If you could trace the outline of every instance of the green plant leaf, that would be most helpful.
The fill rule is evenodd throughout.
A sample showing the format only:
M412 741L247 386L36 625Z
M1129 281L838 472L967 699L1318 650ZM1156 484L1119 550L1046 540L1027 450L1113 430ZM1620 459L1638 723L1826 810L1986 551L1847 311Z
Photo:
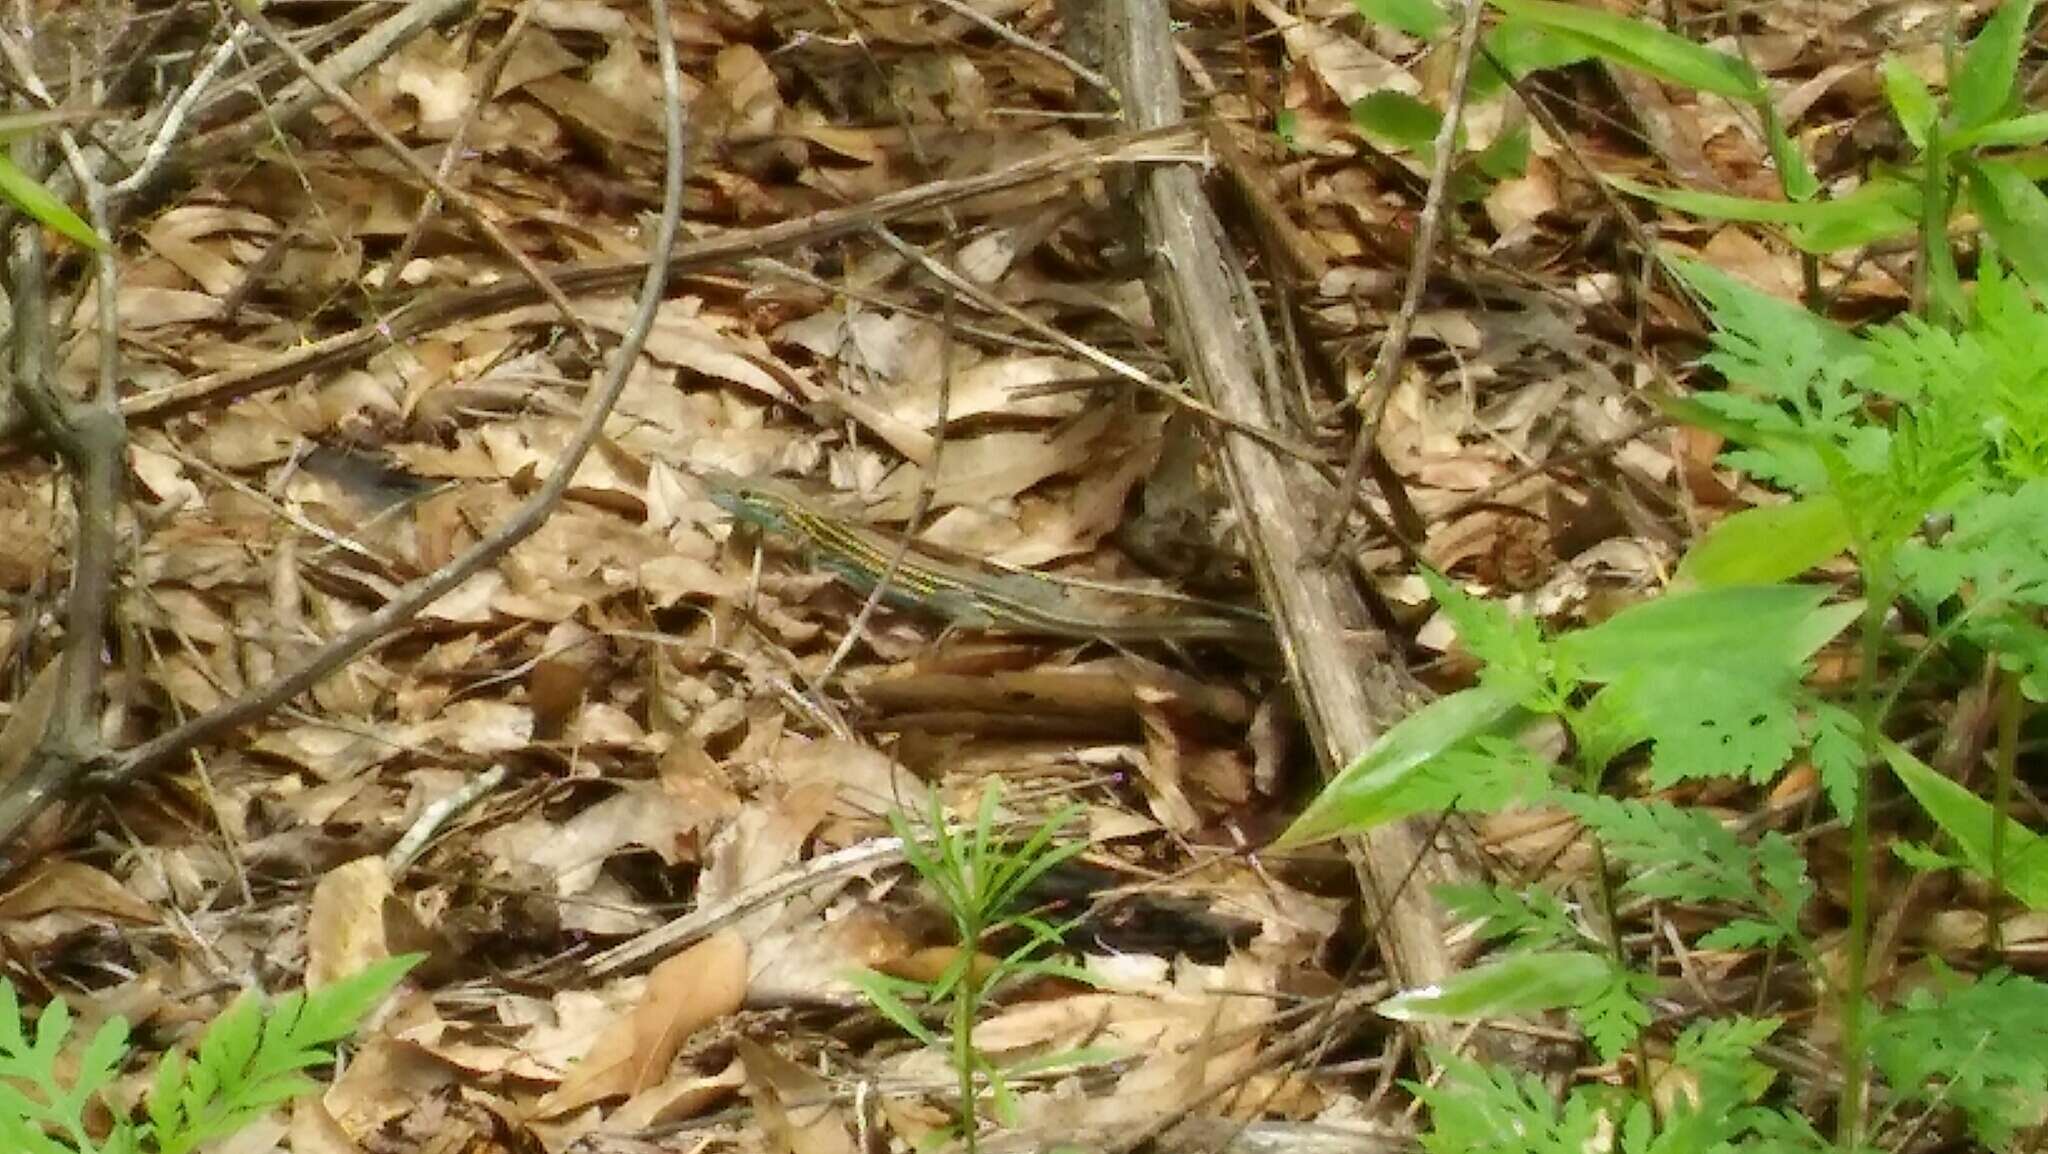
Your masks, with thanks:
M1820 184L1802 147L1777 114L1766 105L1763 111L1768 145L1778 176L1780 189L1790 202L1809 202L1820 190Z
M1615 971L1612 960L1586 951L1517 954L1467 969L1437 985L1405 991L1377 1003L1376 1012L1396 1021L1461 1020L1517 1016L1579 1005L1609 988Z
M1516 179L1526 174L1531 153L1531 135L1526 121L1517 120L1495 137L1474 159L1474 163L1480 172L1497 181Z
M1896 179L1873 179L1843 197L1799 203L1759 199L1684 189L1661 189L1615 175L1602 174L1601 179L1627 193L1683 212L1705 218L1777 225L1786 228L1788 239L1803 251L1823 254L1912 233L1918 226L1919 188Z
M1913 146L1920 151L1926 150L1932 127L1940 115L1939 105L1925 83L1901 58L1887 55L1879 65L1886 95L1894 114Z
M1773 664L1801 661L1810 654L1811 637L1807 622L1830 592L1821 586L1763 585L1671 592L1626 608L1600 624L1566 634L1553 642L1561 658L1590 681L1616 681L1644 671L1735 660L1747 665L1761 660ZM1766 652L1759 639L1777 639L1780 647Z
M1986 230L2002 255L2025 279L2037 285L2048 285L2048 195L2044 195L2034 180L2010 164L1995 160L1964 161L1959 158L1957 164L1966 177L1970 200Z
M2005 0L1971 43L1950 86L1950 128L1960 132L1984 125L1999 117L2011 100L2034 0Z
M1993 876L1993 810L1990 804L1924 763L1915 754L1887 740L1881 750L1894 773L1928 815L1953 841L1974 870L1988 878ZM2005 860L2001 876L2006 890L2031 910L2048 910L2048 850L2042 837L2016 821L2007 820L2004 831Z
M1432 0L1353 0L1357 11L1369 21L1390 26L1409 35L1432 41L1451 23L1451 17Z
M905 1000L905 995L926 996L930 989L924 984L901 979L872 970L863 969L849 972L844 976L881 1014L907 1034L926 1045L937 1046L940 1040L923 1022Z
M1581 39L1560 36L1533 22L1509 18L1501 21L1483 35L1481 59L1475 62L1471 81L1470 100L1482 100L1532 73L1570 66L1591 58L1594 54Z
M405 975L426 958L426 954L415 953L385 958L372 963L359 972L321 987L305 995L304 1008L291 1035L293 1042L302 1048L325 1045L349 1036Z
M1401 148L1413 150L1425 149L1432 145L1442 122L1441 115L1435 108L1411 96L1391 90L1382 90L1369 94L1351 106L1352 120L1359 129L1375 139Z
M34 219L92 251L104 250L108 245L93 228L39 183L5 157L0 155L0 197L14 204Z
M1326 785L1309 807L1277 840L1274 848L1293 848L1347 834L1363 832L1406 813L1390 804L1407 782L1433 760L1463 742L1483 734L1510 731L1527 722L1529 715L1519 706L1517 695L1500 687L1481 685L1436 700L1397 723Z
M1746 509L1723 519L1697 541L1679 564L1677 581L1703 587L1766 585L1796 577L1843 552L1851 544L1850 529L1839 500L1830 494Z
M1490 0L1493 6L1510 17L1524 20L1567 38L1579 39L1586 48L1612 61L1672 83L1753 104L1763 96L1763 84L1753 69L1741 59L1700 45L1648 23L1593 8L1581 7L1549 0Z
M2036 112L1994 121L1973 130L1946 135L1943 141L1944 149L1959 152L1978 147L2030 147L2048 141L2048 112ZM2028 174L2039 180L2041 173L2035 172Z

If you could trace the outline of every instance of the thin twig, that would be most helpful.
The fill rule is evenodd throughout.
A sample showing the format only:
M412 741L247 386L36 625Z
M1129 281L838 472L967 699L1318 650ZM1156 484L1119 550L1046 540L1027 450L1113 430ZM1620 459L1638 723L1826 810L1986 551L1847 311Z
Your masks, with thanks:
M557 310L590 351L600 349L596 335L552 278L484 213L474 198L444 181L341 86L332 81L261 13L251 7L242 9L242 18L261 36L294 63L304 76L369 132L382 149L483 235L490 245L511 261Z
M469 134L490 102L505 67L524 33L540 0L523 0L510 26L485 62L478 79L478 93L445 146L436 174L443 182L450 181L464 151ZM441 207L439 192L429 191L414 221L388 265L387 288L395 287L421 237Z
M163 107L154 127L146 130L150 137L143 156L127 175L106 189L111 198L120 199L140 191L160 169L197 103L249 36L252 29L245 23L234 28L175 98ZM89 166L73 162L73 174L80 181L95 179Z
M1115 88L1103 75L1059 50L1022 34L959 0L933 0L941 7L981 27L1005 42L1042 57L1066 69L1079 79L1112 98L1116 98Z
M583 976L592 981L650 965L765 906L772 905L806 889L899 862L903 857L903 841L896 837L883 837L863 842L804 861L739 892L595 955L583 969Z
M425 807L407 831L387 853L384 860L389 873L395 877L405 872L448 821L502 784L508 772L504 764L495 764L454 792Z
M590 393L583 416L552 470L534 494L497 529L447 565L403 589L392 600L325 645L291 671L261 691L229 703L106 761L92 780L101 786L121 783L159 767L200 744L272 712L369 649L389 639L423 608L500 558L540 527L558 504L616 404L656 318L668 279L668 263L650 258L635 309L599 387ZM679 73L664 0L651 0L663 85L663 117L666 147L663 211L650 250L658 256L673 245L681 217L686 153ZM0 823L0 844L4 844L34 813L12 815L12 824Z
M1347 536L1351 513L1358 503L1359 484L1370 449L1376 443L1387 406L1394 392L1427 282L1446 205L1449 180L1454 164L1471 68L1478 44L1483 0L1466 0L1457 42L1457 52L1446 111L1434 143L1435 153L1407 276L1407 283L1400 309L1380 349L1376 363L1358 399L1367 405L1340 484L1337 510L1326 537L1325 553L1333 556Z

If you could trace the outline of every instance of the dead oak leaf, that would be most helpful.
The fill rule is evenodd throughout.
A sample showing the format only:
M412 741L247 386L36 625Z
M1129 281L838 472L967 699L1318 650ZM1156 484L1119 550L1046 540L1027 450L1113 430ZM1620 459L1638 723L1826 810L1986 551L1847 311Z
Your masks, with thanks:
M748 1090L763 1121L772 1150L785 1154L857 1154L847 1122L823 1078L744 1037L737 1039L738 1050L747 1072Z
M558 1116L607 1099L632 1096L664 1082L670 1064L685 1041L699 1029L740 1009L747 985L747 945L739 935L728 931L714 936L657 966L650 974L640 1001L625 1017L614 1023L570 1070L562 1085L541 1103L540 1117Z

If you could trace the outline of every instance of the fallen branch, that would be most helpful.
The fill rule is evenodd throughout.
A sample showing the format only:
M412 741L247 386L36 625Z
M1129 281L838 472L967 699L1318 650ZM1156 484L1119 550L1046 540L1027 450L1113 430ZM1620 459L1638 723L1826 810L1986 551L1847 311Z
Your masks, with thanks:
M1346 576L1320 560L1303 510L1318 504L1305 499L1316 479L1310 472L1243 437L1220 438L1221 462L1303 718L1327 770L1347 764L1405 712L1416 696L1380 647L1353 644L1367 615ZM1135 197L1146 250L1157 255L1152 286L1167 322L1169 342L1205 402L1240 422L1273 429L1285 423L1279 367L1254 290L1194 172L1161 170L1141 174ZM1390 981L1401 987L1440 982L1458 968L1450 940L1451 921L1431 895L1438 885L1469 879L1461 861L1432 838L1433 830L1419 820L1387 825L1348 843ZM1181 121L1182 101L1168 16L1162 0L1118 0L1102 14L1104 68L1120 86L1126 118L1133 127L1157 129ZM1425 1041L1450 1044L1455 1036L1442 1026L1424 1025Z

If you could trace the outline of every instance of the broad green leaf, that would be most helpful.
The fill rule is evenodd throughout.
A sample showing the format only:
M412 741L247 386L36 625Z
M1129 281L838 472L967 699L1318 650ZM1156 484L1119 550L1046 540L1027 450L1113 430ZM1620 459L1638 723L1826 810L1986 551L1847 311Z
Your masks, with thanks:
M1381 90L1360 99L1351 108L1353 122L1366 134L1384 142L1408 149L1423 149L1432 144L1442 123L1441 114L1433 107L1411 96L1390 90Z
M1882 750L1894 773L1932 819L1955 843L1972 868L1987 878L1993 875L1993 806L1948 777L1941 774L1899 745L1885 740ZM2005 888L2032 911L2048 910L2048 850L2041 835L2010 819L2004 829L2005 859L2001 873Z
M1526 121L1516 120L1495 137L1476 157L1474 162L1480 171L1494 180L1516 179L1526 174L1531 151L1531 135Z
M1744 61L1673 34L1652 24L1596 9L1546 0L1490 0L1493 6L1510 17L1524 20L1565 36L1581 40L1587 48L1612 61L1669 82L1748 103L1761 99L1764 91L1760 78Z
M1502 21L1487 32L1482 39L1483 57L1475 62L1470 96L1474 100L1482 100L1510 84L1536 72L1566 67L1589 59L1595 54L1583 39L1558 35L1537 23L1511 18Z
M1622 679L1640 670L1718 664L1734 659L1791 661L1804 660L1809 631L1804 626L1830 592L1822 586L1766 585L1669 592L1625 609L1600 624L1561 636L1554 644L1559 657L1588 680L1603 682Z
M1886 56L1879 66L1889 104L1914 148L1924 151L1927 147L1931 129L1940 114L1939 106L1924 81L1900 57Z
M1434 39L1451 23L1451 17L1432 0L1353 0L1357 11L1369 21L1390 26L1410 35L1426 39Z
M1984 125L1999 117L2011 100L2034 0L2005 0L1969 46L1950 86L1950 129L1961 132Z
M1898 180L1872 180L1845 196L1831 200L1796 203L1682 189L1661 189L1622 177L1603 174L1602 179L1627 193L1693 215L1714 219L1778 225L1787 229L1788 239L1805 252L1826 253L1911 233L1918 227L1919 188Z
M2048 141L2048 112L2035 112L1996 121L1968 131L1949 135L1944 142L1944 148L1953 151L1963 151L1978 147L2030 147Z
M1850 529L1839 500L1832 496L1819 496L1743 510L1722 520L1694 545L1678 566L1677 580L1701 587L1764 585L1791 579L1840 554L1850 543Z
M1513 692L1483 685L1437 699L1396 724L1330 782L1304 812L1276 841L1275 848L1293 848L1347 834L1361 833L1404 813L1390 805L1404 783L1437 757L1463 742L1483 734L1511 730L1528 721Z
M0 156L0 197L14 204L33 218L86 248L96 251L105 249L107 245L94 229L41 185L4 156Z
M2048 197L2030 177L2011 165L1998 160L1962 161L1956 161L1966 176L1970 201L2001 255L2029 282L2039 285L2048 284Z
M1438 985L1405 991L1378 1003L1376 1011L1394 1021L1441 1020L1468 1020L1517 1016L1578 1005L1607 988L1612 981L1613 961L1586 951L1562 952L1517 954L1462 971Z

